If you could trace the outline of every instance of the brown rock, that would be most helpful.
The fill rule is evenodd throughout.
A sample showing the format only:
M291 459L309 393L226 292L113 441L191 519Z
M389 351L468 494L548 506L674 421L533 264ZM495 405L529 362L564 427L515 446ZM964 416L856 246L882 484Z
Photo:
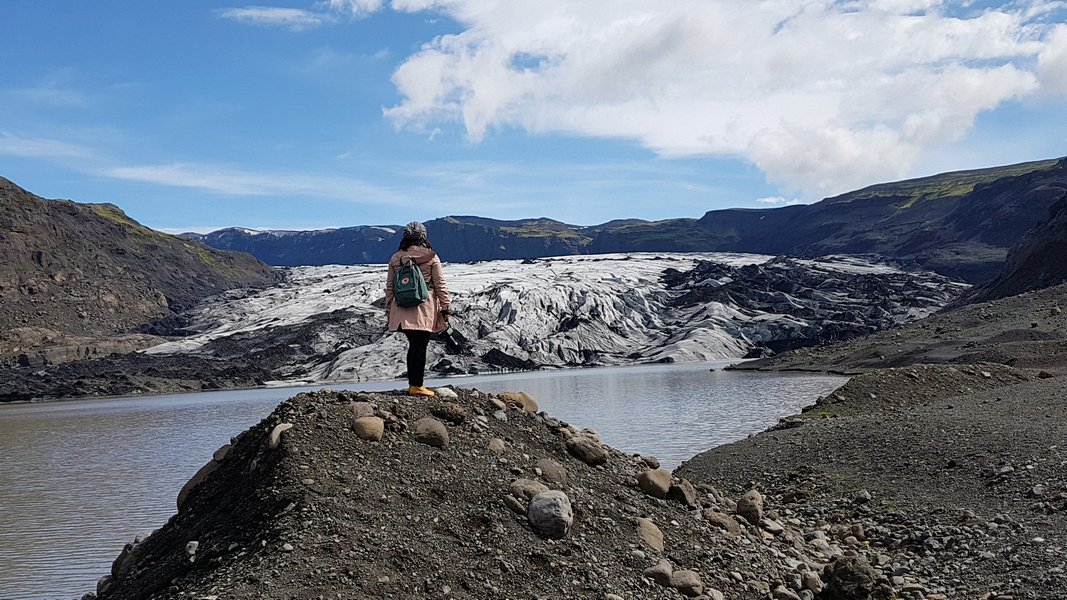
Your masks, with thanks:
M732 536L740 535L742 531L740 526L734 517L717 511L709 510L704 513L705 520L711 525L725 531Z
M349 405L349 408L353 421L360 418L375 415L375 408L370 402L354 402Z
M462 424L467 419L467 413L465 408L458 404L451 402L438 402L430 408L431 414L440 419L456 425Z
M609 453L602 445L592 438L584 435L577 435L570 438L566 441L567 448L570 453L587 464L594 466L604 464L608 461Z
M499 456L503 455L506 449L506 444L503 439L497 438L493 438L488 441L487 447L488 451L495 456Z
M667 498L679 502L686 506L695 506L697 503L697 493L693 485L687 479L681 479L678 483L672 484L667 493Z
M687 597L693 597L700 596L703 592L703 584L699 574L691 570L679 570L672 573L670 579L670 587L674 588Z
M640 459L645 465L651 469L660 469L660 464L659 460L655 457L651 456L641 456Z
M533 413L538 412L539 408L537 402L528 394L524 392L508 391L497 394L498 398L508 405L516 406L526 412Z
M737 502L736 513L740 515L753 525L758 524L763 517L763 513L764 501L762 495L756 490L750 490L743 495Z
M637 531L638 537L650 547L661 552L664 550L665 545L663 532L649 519L645 518L639 518L638 521Z
M376 416L364 416L354 420L353 424L353 428L357 436L362 440L375 441L381 441L384 433L384 420Z
M416 421L413 425L413 434L416 441L420 443L439 448L444 448L448 446L449 442L449 436L446 426L440 421L431 417L426 417Z
M512 495L518 498L529 500L538 494L544 492L549 491L548 487L539 482L527 479L517 479L510 484L510 490Z
M638 475L637 479L640 489L647 494L657 498L666 498L672 482L671 472L661 469L647 470Z
M673 569L670 563L667 559L660 559L656 565L646 568L642 573L643 577L651 579L661 586L668 587L670 586Z
M555 461L547 458L542 458L535 462L535 467L541 471L541 477L547 481L553 483L565 483L567 480L567 473L565 468Z

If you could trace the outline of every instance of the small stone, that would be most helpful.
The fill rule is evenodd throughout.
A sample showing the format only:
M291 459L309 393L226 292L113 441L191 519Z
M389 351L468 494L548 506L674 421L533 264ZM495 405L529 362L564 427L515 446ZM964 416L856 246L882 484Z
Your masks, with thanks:
M521 408L524 412L533 413L538 412L539 408L537 402L528 394L524 392L506 391L497 394L498 398L506 404Z
M444 448L448 446L449 442L449 437L448 432L444 424L440 421L431 417L426 417L416 421L413 425L413 434L416 441L423 444L438 448Z
M862 490L853 498L853 502L857 504L865 504L871 501L873 498L872 494L866 490Z
M515 480L509 485L511 494L521 499L529 500L541 493L549 491L548 487L537 481L523 478Z
M760 520L759 524L762 529L773 535L781 535L785 530L781 524L774 520L765 518Z
M679 570L673 572L670 577L670 587L674 588L687 597L693 597L700 596L703 591L703 584L699 574L691 570Z
M288 423L280 423L273 428L269 435L268 442L268 447L272 450L276 449L280 446L282 434L292 428L294 424Z
M776 600L801 600L800 596L792 590L784 586L780 585L772 589L772 597Z
M440 419L451 423L455 425L460 425L466 420L467 416L466 408L454 402L438 402L430 408L431 414Z
M511 494L509 494L504 496L504 505L517 514L525 514L528 508L521 501Z
M186 544L185 551L187 555L191 556L195 555L198 549L199 545L199 541L191 541Z
M365 416L353 420L353 428L358 438L369 441L381 441L384 433L384 420L376 416Z
M570 438L566 441L566 445L569 452L577 458L588 464L593 466L605 464L608 460L609 455L607 450L598 442L592 438L584 435L577 435Z
M651 469L660 469L660 462L656 457L652 456L641 456L641 461L647 466Z
M818 573L812 570L802 571L801 576L802 588L817 594L821 591L823 586L822 581Z
M680 479L679 482L671 485L667 493L667 498L680 503L686 506L695 506L697 503L697 494L693 485L687 479Z
M670 586L673 569L670 563L667 559L660 559L656 565L647 568L642 572L642 576L651 579L660 585L666 587Z
M177 507L180 512L186 501L190 493L206 479L212 472L218 468L219 463L213 460L211 460L202 467L193 476L182 488L179 492L176 501Z
M493 417L499 421L505 422L509 421L506 412L503 410L498 410L493 413Z
M375 415L375 408L370 402L354 402L349 405L352 420L354 421L361 418Z
M294 548L290 543L286 542L281 547L282 551L287 552L291 552L295 549Z
M541 471L540 476L547 481L551 483L565 483L568 478L567 472L565 468L554 460L546 458L541 458L535 462L535 468Z
M221 447L213 453L212 460L218 462L223 462L229 454L232 448L232 444L226 444Z
M489 440L487 445L487 449L492 455L496 456L500 456L504 454L506 449L506 445L503 439L497 438L493 438Z
M732 536L736 536L742 533L741 527L735 518L726 514L708 509L704 514L704 518L709 524L725 531Z
M749 490L738 500L736 508L736 513L744 518L750 523L754 525L758 524L763 517L764 503L763 496L756 490Z
M672 482L671 472L661 469L650 470L645 471L638 475L637 479L640 489L647 494L657 498L666 498Z
M561 539L568 534L573 523L573 512L569 498L561 491L551 490L537 494L531 499L527 512L527 518L534 531L540 536L552 539Z
M644 518L638 518L637 536L650 547L661 552L663 551L665 546L663 533L650 519Z
M446 387L440 387L434 389L437 397L444 398L449 398L451 399L458 398L458 394L452 388Z

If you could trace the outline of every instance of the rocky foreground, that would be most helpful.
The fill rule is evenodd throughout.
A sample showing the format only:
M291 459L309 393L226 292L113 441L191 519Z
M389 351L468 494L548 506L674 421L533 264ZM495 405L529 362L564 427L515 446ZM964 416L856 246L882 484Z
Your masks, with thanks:
M96 592L100 600L147 598L684 598L890 598L893 592L881 555L894 550L866 544L874 535L852 528L843 536L840 528L811 517L794 503L753 490L725 494L713 486L673 477L651 457L628 456L602 444L594 431L580 431L536 410L536 402L522 393L488 394L442 388L437 399L417 399L393 393L371 394L324 391L297 395L279 406L268 418L235 438L178 494L178 513L158 531L137 537L122 553Z

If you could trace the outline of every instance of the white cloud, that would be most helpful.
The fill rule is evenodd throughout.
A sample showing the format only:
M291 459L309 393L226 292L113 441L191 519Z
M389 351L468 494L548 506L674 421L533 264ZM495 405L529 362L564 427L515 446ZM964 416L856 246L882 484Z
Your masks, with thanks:
M95 156L95 151L89 148L49 138L19 136L5 131L0 131L0 155L4 155L31 158L91 158Z
M244 23L254 25L286 27L294 31L302 31L345 20L360 19L380 10L383 6L384 0L323 0L314 4L310 9L283 7L250 6L239 8L222 9L218 13L225 18Z
M332 200L341 200L365 203L390 204L401 204L409 200L395 192L351 177L271 171L255 171L211 165L184 163L171 164L118 166L102 170L103 175L118 179L178 187L190 188L219 194L241 196L307 196Z
M294 31L301 31L318 27L326 22L323 14L302 9L278 7L248 6L249 7L224 9L219 12L222 17L248 24L266 26L279 26L286 27Z
M799 204L803 204L802 200L794 198L786 198L777 196L775 197L765 197L756 199L756 202L768 206L787 206Z
M442 10L463 26L461 33L437 37L407 59L393 75L403 101L385 112L399 126L428 131L445 122L460 122L475 143L497 128L519 127L530 132L631 139L664 156L741 156L763 169L769 179L808 196L846 191L876 181L904 176L924 150L962 137L980 113L1008 101L1048 90L1067 90L1067 34L1049 24L1049 14L1063 3L1031 0L978 11L967 2L939 0L764 0L610 0L515 2L492 0L392 0L393 9L404 11Z

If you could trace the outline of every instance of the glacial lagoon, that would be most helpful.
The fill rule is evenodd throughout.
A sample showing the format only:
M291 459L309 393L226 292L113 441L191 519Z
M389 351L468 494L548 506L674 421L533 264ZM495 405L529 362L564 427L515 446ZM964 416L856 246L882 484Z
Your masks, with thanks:
M177 490L231 437L267 416L281 400L322 385L0 406L0 596L10 600L73 599L95 589L95 581L107 572L123 545L139 533L160 527L174 513ZM596 428L606 443L626 452L657 456L668 470L703 450L756 433L844 383L844 377L723 371L726 361L516 373L428 381L429 386L452 385L485 391L524 390L536 398L542 410L575 426ZM329 387L357 391L377 391L401 388L398 380Z

